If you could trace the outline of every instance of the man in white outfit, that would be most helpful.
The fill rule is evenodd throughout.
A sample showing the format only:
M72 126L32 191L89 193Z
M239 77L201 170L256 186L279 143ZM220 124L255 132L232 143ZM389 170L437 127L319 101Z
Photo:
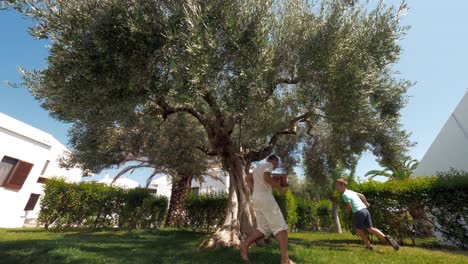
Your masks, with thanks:
M267 237L272 234L278 239L281 253L281 264L293 264L294 262L289 259L288 252L288 236L287 232L288 228L280 209L272 193L272 187L284 193L288 189L279 185L272 177L272 171L278 167L279 163L278 157L274 155L270 155L265 163L263 163L256 168L250 176L253 177L253 186L252 201L256 213L257 229L248 235L246 239L240 243L239 247L241 257L244 261L248 261L248 249L251 244L260 239Z

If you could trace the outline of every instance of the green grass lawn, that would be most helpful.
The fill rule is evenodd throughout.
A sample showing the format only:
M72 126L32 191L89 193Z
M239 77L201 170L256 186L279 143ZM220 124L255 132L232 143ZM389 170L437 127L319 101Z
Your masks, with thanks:
M140 231L131 232L121 231L93 232L70 232L60 233L46 232L41 229L0 229L0 263L172 263L242 263L237 251L233 249L205 250L198 251L196 246L208 235L178 230L166 229L152 232ZM290 237L290 254L292 259L299 263L407 263L468 263L468 252L454 249L449 249L436 246L433 240L417 240L418 247L402 247L397 253L389 246L377 245L374 252L366 251L357 238L348 233L342 234L318 233L292 233ZM272 244L264 247L252 247L250 251L251 263L280 263L279 251L276 241Z

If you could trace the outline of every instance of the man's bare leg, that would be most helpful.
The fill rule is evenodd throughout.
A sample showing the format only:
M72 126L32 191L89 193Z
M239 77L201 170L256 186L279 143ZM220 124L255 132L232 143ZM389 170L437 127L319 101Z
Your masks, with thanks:
M289 264L294 262L290 261L288 254L288 235L286 230L284 230L279 232L275 235L279 243L280 250L281 254L281 263L284 264Z
M241 257L244 261L249 261L248 254L248 249L251 244L260 239L264 238L264 234L257 229L255 231L251 232L247 238L239 244L239 249Z
M361 238L364 242L367 247L372 247L372 246L367 236L362 229L357 229L356 227L356 231Z
M399 250L399 246L397 242L390 236L388 235L384 235L379 229L375 228L370 228L366 229L371 233L377 236L381 239L385 239L394 249L395 250Z
M377 236L378 238L383 239L385 238L385 236L379 229L375 228L371 227L373 228L367 228L368 232L369 232Z

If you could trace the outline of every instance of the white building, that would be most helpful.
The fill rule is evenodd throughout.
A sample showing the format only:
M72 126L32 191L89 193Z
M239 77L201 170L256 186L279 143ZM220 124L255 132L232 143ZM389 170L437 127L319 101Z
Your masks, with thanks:
M464 171L468 172L468 90L462 99L448 119L443 127L431 145L416 169L413 174L413 177L422 176L435 176L439 172L445 172L453 168L460 171ZM444 241L441 233L435 230L435 234L439 241L445 244L452 245L452 243Z
M211 193L214 192L222 192L229 193L229 176L227 172L223 170L219 167L216 167L207 172L209 174L199 179L193 179L191 185L191 190L197 194ZM172 187L171 179L166 175L164 175L152 181L150 185L151 187L156 189L157 195L162 195L167 197L170 199ZM272 175L273 179L280 183L287 183L287 175L282 173L273 173Z
M193 179L191 185L194 192L198 194L208 193L213 192L223 192L228 193L229 189L229 177L227 173L220 168L213 168L207 173L210 174L198 179ZM170 178L166 175L162 175L162 176L150 182L150 187L157 189L156 194L165 196L170 199L172 187L172 183Z
M132 189L137 188L139 187L139 183L136 181L123 176L115 180L115 183L113 177L109 177L109 174L106 174L104 178L97 182L99 183L111 186L110 185L118 187L125 189Z
M441 130L436 138L431 145L413 174L413 176L431 176L436 175L437 172L443 172L448 171L452 168L462 171L468 171L468 90Z
M78 169L74 169L68 170L60 168L57 159L65 152L69 150L66 147L49 134L26 124L0 112L0 210L2 213L0 219L0 227L21 227L30 223L34 223L37 218L40 206L38 202L43 194L43 184L48 178L55 177L63 177L70 182L77 182L81 180L82 171Z

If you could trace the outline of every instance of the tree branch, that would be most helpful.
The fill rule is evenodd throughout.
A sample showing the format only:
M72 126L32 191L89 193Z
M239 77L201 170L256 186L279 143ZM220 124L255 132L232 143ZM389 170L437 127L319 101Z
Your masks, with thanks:
M301 81L299 77L286 78L286 77L284 78L278 78L275 80L274 81L268 92L268 96L271 96L275 90L278 85L281 84L297 84Z
M207 155L210 156L217 156L217 152L213 150L209 150L204 146L195 146L195 148L201 151Z
M273 134L268 143L261 148L260 150L256 151L250 151L244 155L244 160L248 162L252 162L259 161L265 158L270 155L279 138L281 135L296 134L296 130L290 128L295 125L299 122L306 122L311 115L313 111L309 111L309 112L291 119L283 128Z
M155 175L162 173L166 174L170 176L174 177L173 172L167 169L163 168L164 169L154 169L151 175L147 178L146 183L146 187L144 188L148 188L151 182L151 181Z
M124 174L132 170L139 168L148 168L152 167L151 165L147 164L140 163L139 165L134 165L128 166L120 171L114 178L111 183L112 186L116 181L119 178Z
M279 84L297 84L301 81L299 77L295 76L297 77L287 78L280 78L276 79L275 84L275 86Z
M211 91L208 90L207 89L203 95L203 98L205 101L213 111L217 119L222 119L223 117L221 110L219 107L219 106L216 101L216 100Z
M173 107L168 104L164 99L160 98L156 100L155 101L155 102L158 106L162 108L163 112L163 119L165 119L170 115L179 112L184 112L188 113L194 117L204 126L206 126L206 121L205 119L200 112L196 111L193 106L189 104L185 104L181 106Z

